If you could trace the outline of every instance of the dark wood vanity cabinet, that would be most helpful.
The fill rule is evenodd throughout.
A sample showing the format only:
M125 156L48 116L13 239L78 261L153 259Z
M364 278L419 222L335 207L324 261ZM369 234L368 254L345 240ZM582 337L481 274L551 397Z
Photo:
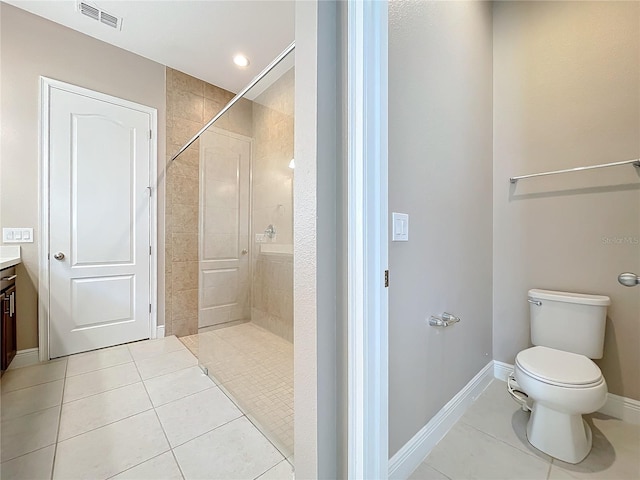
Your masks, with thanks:
M1 306L0 304L1 311L0 340L0 366L3 374L17 353L17 345L16 322L17 317L16 306L16 298L15 275L14 271L7 272L7 270L1 270L3 287L0 294ZM11 279L8 281L4 280Z

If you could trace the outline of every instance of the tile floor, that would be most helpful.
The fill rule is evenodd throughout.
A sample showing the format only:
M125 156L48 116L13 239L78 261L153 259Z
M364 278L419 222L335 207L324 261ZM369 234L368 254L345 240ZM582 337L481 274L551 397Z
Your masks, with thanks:
M269 439L287 458L291 459L293 452L293 344L274 334L252 323L243 323L180 338L208 370L209 375L220 388L227 393L254 422Z
M522 411L507 393L506 383L495 379L409 478L416 480L501 479L551 479L640 480L640 426L626 424L619 420L598 413L586 416L594 435L593 448L588 457L580 464L572 465L551 458L531 446L526 439L526 425L529 414Z
M78 479L242 479L292 479L292 468L284 457L211 379L204 375L197 365L197 359L176 337L140 342L72 356L54 361L8 371L1 379L1 429L0 476L3 480Z

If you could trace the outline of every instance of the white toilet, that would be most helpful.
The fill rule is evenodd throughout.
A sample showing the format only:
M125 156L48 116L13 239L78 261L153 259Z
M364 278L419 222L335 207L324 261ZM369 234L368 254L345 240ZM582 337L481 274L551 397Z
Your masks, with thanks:
M599 368L591 359L602 358L607 307L610 303L610 297L533 289L528 292L530 306L531 340L534 347L521 351L516 358L514 375L520 390L528 395L528 406L532 413L527 426L527 437L530 443L539 450L553 457L572 464L581 462L590 452L592 441L591 430L581 416L593 412L604 406L607 395L607 386Z

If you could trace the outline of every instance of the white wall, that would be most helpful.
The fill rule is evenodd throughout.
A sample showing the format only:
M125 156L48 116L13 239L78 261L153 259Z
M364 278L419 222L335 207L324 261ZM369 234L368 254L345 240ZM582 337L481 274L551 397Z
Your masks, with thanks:
M389 210L410 214L409 243L390 243L389 338L389 407L390 455L394 454L492 358L492 29L491 2L427 2L397 1L389 3ZM443 329L428 326L428 316L444 311L460 316L460 324Z
M39 75L45 76L122 98L158 109L158 144L159 172L163 172L165 153L165 70L164 66L18 9L5 3L0 3L1 31L1 108L2 124L0 209L1 227L34 227L34 243L22 244L23 263L18 269L17 287L18 291L18 349L38 347L37 328L38 289L39 208ZM159 252L164 251L163 218L163 187L161 183L159 195ZM159 277L159 305L165 305L162 298L164 277ZM159 255L158 271L164 271L164 255ZM163 309L159 308L159 324L163 323Z
M510 176L638 158L640 154L640 2L495 2L494 8L494 352L497 360L513 363L515 354L529 345L529 311L526 297L528 289L535 288L604 294L612 298L607 327L604 358L599 362L611 392L640 400L640 290L620 286L615 278L623 271L640 272L640 172L629 166L520 181L515 187L508 184Z

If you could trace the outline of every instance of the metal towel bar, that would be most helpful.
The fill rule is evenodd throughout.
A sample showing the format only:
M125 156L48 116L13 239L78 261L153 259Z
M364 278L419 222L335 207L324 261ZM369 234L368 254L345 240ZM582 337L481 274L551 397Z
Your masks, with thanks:
M631 164L636 168L640 168L640 159L633 159L624 161L609 163L596 165L583 167L579 167L568 169L553 171L532 174L513 177L510 177L510 183L515 184L519 180L529 178L558 174L580 171L602 168Z

